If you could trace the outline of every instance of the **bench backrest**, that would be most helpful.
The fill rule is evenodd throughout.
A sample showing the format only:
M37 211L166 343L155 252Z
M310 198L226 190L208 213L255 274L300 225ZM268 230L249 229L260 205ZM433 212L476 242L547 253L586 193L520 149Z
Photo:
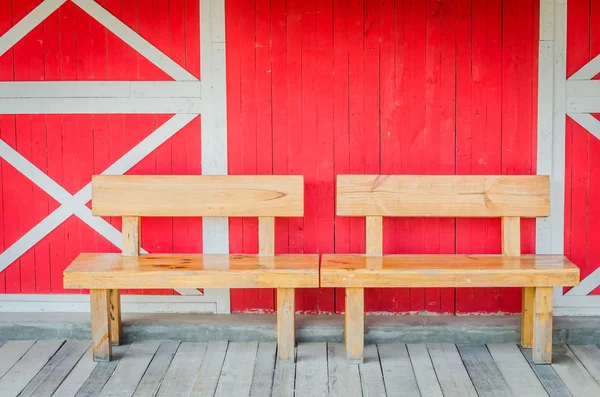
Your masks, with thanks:
M520 255L520 217L537 217L548 216L550 212L550 184L548 176L529 175L517 176L455 176L389 175L338 175L337 180L337 216L366 216L367 254L382 255L382 216L404 217L502 217L502 237L503 253L507 255Z
M233 175L219 176L134 176L97 175L92 178L92 213L98 216L123 216L123 255L139 255L140 220L141 216L162 217L226 216L235 217L259 217L259 250L261 254L270 255L274 254L274 217L301 217L304 212L304 187L303 176L294 175L278 176L271 175L249 176Z

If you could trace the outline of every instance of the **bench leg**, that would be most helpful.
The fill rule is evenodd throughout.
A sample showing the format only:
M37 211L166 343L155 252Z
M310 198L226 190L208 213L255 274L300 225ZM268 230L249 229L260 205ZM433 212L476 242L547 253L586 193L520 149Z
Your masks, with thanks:
M364 288L360 287L347 287L345 290L345 326L344 324L346 352L348 360L353 363L363 363L364 337Z
M521 346L524 348L531 348L533 340L533 331L534 309L534 301L535 287L524 287L522 295L522 308L521 331Z
M121 323L121 305L120 290L116 289L110 289L109 292L109 310L110 332L111 345L120 345L121 343L122 330Z
M277 288L277 332L278 354L278 359L286 361L295 361L295 289L291 288Z
M103 289L92 289L90 292L91 314L92 348L93 357L94 361L110 361L112 350L110 339L109 310L109 290Z
M550 364L552 357L552 309L553 287L535 287L534 306L533 333L533 344L532 357L535 364Z

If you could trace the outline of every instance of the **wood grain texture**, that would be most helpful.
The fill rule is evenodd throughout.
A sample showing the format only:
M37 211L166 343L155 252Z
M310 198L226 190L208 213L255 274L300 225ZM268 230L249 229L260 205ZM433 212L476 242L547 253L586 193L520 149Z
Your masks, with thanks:
M595 380L600 386L600 348L596 345L569 345L570 349L576 356Z
M15 365L11 367L9 371L0 379L0 394L4 397L17 397L21 392L46 364L59 348L63 345L64 341L60 340L40 340L35 343Z
M252 379L257 352L258 342L231 342L228 347L226 356L216 390L214 397L228 397L236 395L248 396L251 388Z
M532 355L534 363L539 364L549 364L552 360L552 326L553 314L552 310L553 288L549 287L536 287L534 294L534 308L533 327L532 350Z
M521 346L524 348L531 348L533 341L533 331L534 313L534 309L535 287L524 287L522 294L522 305L521 328Z
M380 216L367 216L365 220L366 224L365 230L366 242L366 247L365 254L371 256L381 256L383 252L383 218Z
M90 376L98 364L93 359L91 346L88 342L88 348L81 358L62 381L52 396L55 397L74 397L79 390ZM125 347L115 347L113 351L114 356L117 357L120 349L125 349L129 346ZM111 363L102 363L101 365L116 363L114 359Z
M478 395L467 372L455 345L453 344L428 344L427 348L436 372L437 378L445 397L477 397Z
M328 363L327 367L328 373L328 387L329 397L362 397L361 388L361 377L359 373L359 365L347 362L345 347L342 343L330 343L327 345L328 351Z
M180 288L219 287L232 288L276 288L280 287L291 288L319 287L319 255L287 254L274 256L211 254L155 254L136 257L124 257L118 254L82 254L64 271L64 284L66 288Z
M200 370L196 373L191 395L197 397L213 397L219 381L228 347L228 341L211 341L208 345Z
M162 342L147 368L144 374L136 388L133 397L156 396L170 366L173 358L179 346L180 342L178 341L167 341Z
M109 299L109 315L110 333L111 345L121 345L122 332L121 309L121 298L119 289L108 289Z
M487 347L499 370L515 397L547 397L547 394L539 380L529 365L516 344L488 344Z
M35 341L33 340L11 340L5 342L0 348L0 354L2 358L0 361L0 378L2 378L19 359L34 345Z
M482 397L513 397L509 388L493 360L486 346L476 346L458 345L457 347L463 362L474 385L479 396Z
M274 373L273 376L273 380L272 397L294 397L296 370L296 364L292 362L286 361L276 360Z
M327 345L324 343L304 343L299 345L297 356L296 371L295 394L296 397L328 396L327 352Z
M337 214L341 216L451 217L500 217L504 216L531 217L549 216L550 198L549 177L532 175L514 176L479 176L437 175L433 176L413 175L337 175Z
M596 396L600 395L600 385L597 383L577 357L568 346L562 345L555 345L554 348L552 367L558 375L573 397L581 397Z
M502 254L508 256L519 256L521 253L520 221L520 217L513 217L515 216L508 217L506 216L501 218L502 238Z
M303 198L304 188L302 176L238 175L216 176L212 175L194 176L133 176L95 175L92 184L92 210L95 216L228 216L232 217L249 216L300 217L304 212L304 203Z
M380 257L360 255L328 254L321 257L321 287L450 287L521 286L563 286L579 284L579 269L562 255L525 255L518 257L495 255L387 255Z
M534 372L546 391L550 397L572 397L572 395L551 365L538 365L533 362L531 353L531 349L520 348L521 352Z
M385 388L381 366L379 360L379 353L376 345L366 345L364 351L364 358L363 363L359 365L360 379L363 397L381 397L386 396Z
M278 359L286 361L295 361L295 289L291 288L277 288L277 331Z
M267 256L271 256L275 255L275 217L259 217L258 221L259 223L259 255Z
M179 347L160 386L157 396L160 397L183 396L187 396L191 395L192 389L200 368L204 359L207 347L207 343L189 342L182 342Z
M20 397L39 397L46 396L50 397L62 383L81 358L89 346L89 342L67 341L50 359L44 366L19 394Z
M388 396L397 396L420 397L419 389L408 353L405 344L379 344L378 347L386 391Z
M141 238L141 218L136 216L122 216L122 255L127 256L137 256L140 254Z
M275 367L277 344L269 342L259 342L252 378L252 384L250 390L249 397L255 397L270 396L272 392L273 380Z
M345 304L344 327L344 333L347 358L350 362L359 363L363 363L364 345L364 288L358 287L345 287Z
M443 397L443 395L432 361L425 344L407 344L407 348L417 383L422 397Z
M96 361L110 361L112 353L112 347L110 337L109 310L109 290L105 289L90 289L91 320L93 358Z

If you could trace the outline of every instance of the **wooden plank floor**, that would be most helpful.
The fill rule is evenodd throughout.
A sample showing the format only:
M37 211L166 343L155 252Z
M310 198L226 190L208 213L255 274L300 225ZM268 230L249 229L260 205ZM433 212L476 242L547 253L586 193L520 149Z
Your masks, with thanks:
M92 361L89 343L80 341L0 341L0 397L26 396L31 397L118 396L122 397L253 396L319 396L364 397L399 396L432 397L506 396L600 397L600 349L597 345L579 346L555 345L552 365L536 365L532 363L530 350L512 344L490 345L414 344L383 344L366 346L364 364L348 364L343 344L307 343L297 346L297 363L279 362L276 358L276 343L244 343L220 341L204 343L163 341L144 341L113 348L114 361L98 363Z

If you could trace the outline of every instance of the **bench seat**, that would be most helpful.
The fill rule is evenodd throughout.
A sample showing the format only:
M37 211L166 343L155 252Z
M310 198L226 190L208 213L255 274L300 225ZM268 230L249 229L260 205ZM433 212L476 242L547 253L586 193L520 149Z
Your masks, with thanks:
M125 256L115 253L101 253L95 254L85 253L79 255L76 259L64 272L64 288L107 289L190 288L280 288L296 288L319 287L319 255L299 254L287 254L271 256L214 254L153 254L138 256Z
M427 255L395 255L375 256L334 254L335 255L323 255L321 265L321 287L527 287L574 286L579 284L579 269L563 255L526 255L513 257L498 255L449 255L445 254Z

